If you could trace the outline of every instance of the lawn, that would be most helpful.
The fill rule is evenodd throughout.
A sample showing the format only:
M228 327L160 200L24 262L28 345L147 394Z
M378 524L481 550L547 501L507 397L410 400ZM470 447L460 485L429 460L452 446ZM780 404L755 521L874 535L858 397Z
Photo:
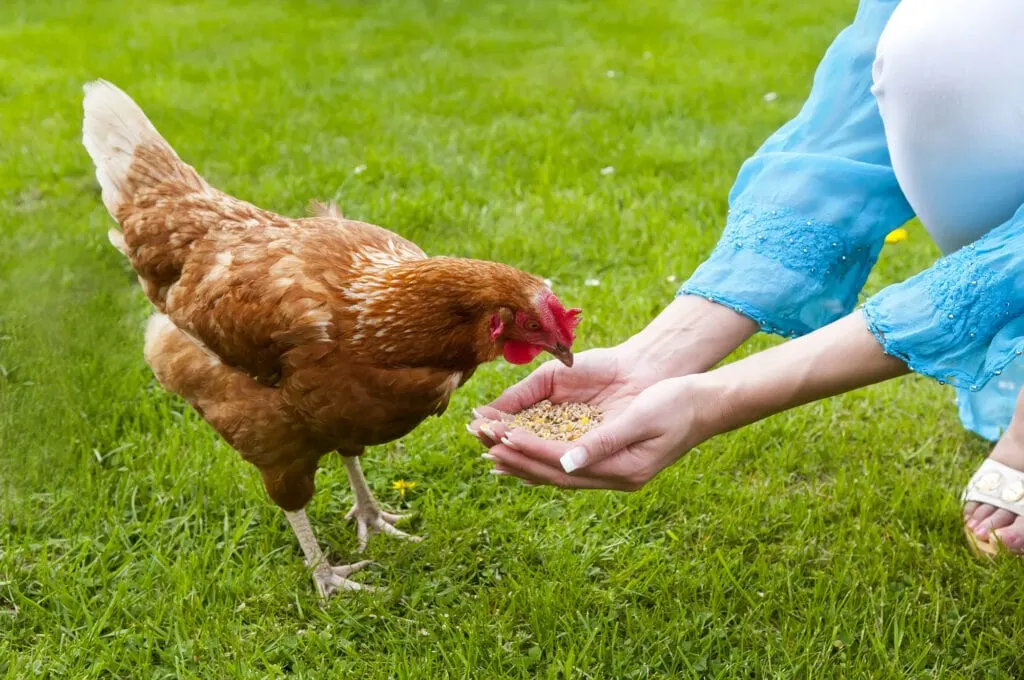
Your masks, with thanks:
M613 344L644 326L714 245L724 220L727 193L742 159L800 107L823 49L855 13L855 0L761 0L321 2L92 2L9 0L0 5L0 536L0 678L124 678L745 678L1020 677L1024 672L1024 622L1018 561L981 564L964 547L957 496L988 447L960 430L950 389L914 376L795 410L704 444L637 494L560 492L493 477L463 426L473 405L487 401L531 368L489 364L459 392L447 414L364 459L368 481L385 505L417 512L409 527L428 539L416 545L375 537L368 552L380 565L357 577L388 591L336 598L321 608L284 515L266 499L257 475L179 400L160 391L141 357L142 329L149 307L127 265L105 239L109 224L80 135L82 82L104 76L134 96L183 157L220 188L273 210L300 215L311 198L337 199L346 215L391 227L432 252L502 260L553 279L561 297L586 309L579 347ZM343 518L352 501L340 460L327 458L309 514L333 560L352 559L356 532ZM915 222L907 241L886 247L868 285L868 293L926 267L938 252ZM392 485L397 479L416 483L403 499ZM777 342L760 336L739 354Z

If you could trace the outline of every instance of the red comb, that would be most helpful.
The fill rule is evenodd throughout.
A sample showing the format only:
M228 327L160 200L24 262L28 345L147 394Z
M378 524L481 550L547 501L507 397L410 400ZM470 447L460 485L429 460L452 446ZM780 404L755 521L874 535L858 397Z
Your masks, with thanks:
M551 294L547 301L548 306L558 325L559 329L566 337L570 344L575 338L574 332L580 321L582 310L578 308L566 310L555 295Z
M561 321L563 328L570 337L574 337L574 332L581 320L582 310L579 308L573 308L566 311Z

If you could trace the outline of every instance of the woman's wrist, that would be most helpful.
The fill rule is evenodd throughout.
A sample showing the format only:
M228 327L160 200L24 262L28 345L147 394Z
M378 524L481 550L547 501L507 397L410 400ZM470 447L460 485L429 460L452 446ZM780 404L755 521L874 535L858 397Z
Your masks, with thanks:
M885 353L860 313L854 313L812 333L703 374L692 376L689 388L696 399L701 400L700 427L710 436L733 430L794 407L906 374L909 370L903 362Z
M620 349L636 361L651 366L665 378L681 376L706 371L721 361L758 330L756 322L732 309L698 296L680 295L669 305L646 327L620 345Z

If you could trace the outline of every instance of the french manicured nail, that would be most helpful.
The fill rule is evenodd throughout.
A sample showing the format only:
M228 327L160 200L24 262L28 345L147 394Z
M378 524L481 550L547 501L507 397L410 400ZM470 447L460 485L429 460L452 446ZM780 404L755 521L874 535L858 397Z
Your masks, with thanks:
M483 419L483 415L475 408L473 408L471 412L475 419Z
M520 450L519 446L511 441L508 436L503 436L501 439L501 443L510 448L517 451L521 451Z
M538 486L536 484L525 480L520 480L523 486L532 487Z
M495 475L509 475L509 473L503 470L495 469L493 469L489 471L489 473Z
M472 427L472 426L468 424L467 423L466 428L469 433L474 436L478 436L479 435L479 431Z
M489 461L495 461L496 459L494 456L488 453L483 453L485 454L481 454L481 458L482 458Z
M480 431L496 442L498 438L487 422L480 425Z
M571 473L575 470L585 465L587 460L587 451L581 447L577 447L569 450L561 457L560 462L566 473Z

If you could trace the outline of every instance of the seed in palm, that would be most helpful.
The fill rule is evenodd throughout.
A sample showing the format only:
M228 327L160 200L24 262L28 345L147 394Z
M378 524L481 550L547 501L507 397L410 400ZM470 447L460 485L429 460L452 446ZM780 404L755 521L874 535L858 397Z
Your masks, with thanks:
M603 415L600 409L585 403L571 403L553 404L548 400L544 400L516 414L512 420L511 427L525 430L545 439L560 441L574 441L601 423Z

